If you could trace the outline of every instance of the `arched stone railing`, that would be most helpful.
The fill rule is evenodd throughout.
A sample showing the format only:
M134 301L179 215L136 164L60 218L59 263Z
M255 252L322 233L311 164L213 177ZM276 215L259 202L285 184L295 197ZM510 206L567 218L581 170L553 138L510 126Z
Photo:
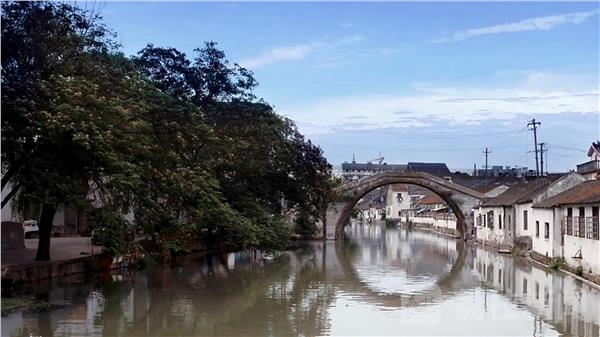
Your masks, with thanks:
M467 239L473 224L472 209L479 204L481 200L486 198L484 194L424 172L398 172L388 171L372 175L337 187L334 191L334 199L329 205L323 225L325 239L336 239L342 237L344 228L349 221L353 208L360 199L369 192L379 187L391 184L401 183L419 185L432 191L443 199L456 215L458 231L462 234L463 238Z

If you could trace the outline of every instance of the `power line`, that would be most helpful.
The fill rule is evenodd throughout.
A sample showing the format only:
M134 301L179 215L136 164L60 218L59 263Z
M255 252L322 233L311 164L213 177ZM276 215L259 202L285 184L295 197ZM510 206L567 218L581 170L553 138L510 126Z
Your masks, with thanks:
M548 143L546 144L551 146L549 147L565 150L579 152L585 153L588 151L579 148L569 147L554 144L550 144Z

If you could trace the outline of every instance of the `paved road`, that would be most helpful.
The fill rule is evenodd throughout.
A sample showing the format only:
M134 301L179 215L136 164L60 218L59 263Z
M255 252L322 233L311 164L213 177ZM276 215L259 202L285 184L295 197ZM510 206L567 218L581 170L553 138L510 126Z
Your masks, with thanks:
M72 259L85 256L88 256L92 254L92 245L89 237L53 237L51 240L51 249L50 256L52 261L56 261ZM10 265L32 263L34 260L38 243L38 239L25 239L25 249L23 250L2 252L1 259L1 263L2 267ZM93 246L93 253L96 254L100 253L102 248L101 246Z

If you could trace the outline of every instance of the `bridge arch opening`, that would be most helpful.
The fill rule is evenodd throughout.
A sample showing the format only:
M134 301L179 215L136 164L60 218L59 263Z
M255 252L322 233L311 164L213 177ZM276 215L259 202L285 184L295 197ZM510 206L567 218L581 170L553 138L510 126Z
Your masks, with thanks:
M392 185L393 184L383 184L368 190L366 190L351 200L347 202L336 225L336 232L339 231L341 236L344 230L344 229L350 222L351 216L355 207L361 199L369 193L381 187ZM465 220L465 216L458 205L450 196L441 194L425 186L411 183L412 185L416 185L424 188L440 197L452 211L456 217L457 229L463 236L467 230L467 225Z
M360 180L348 183L336 188L337 197L332 208L327 211L327 217L325 221L327 238L339 238L343 237L345 227L349 222L354 207L366 194L380 187L393 184L410 184L420 186L438 195L448 206L456 216L457 228L462 237L466 239L469 232L469 225L472 221L471 209L479 203L485 196L478 192L426 173L420 172L382 172Z

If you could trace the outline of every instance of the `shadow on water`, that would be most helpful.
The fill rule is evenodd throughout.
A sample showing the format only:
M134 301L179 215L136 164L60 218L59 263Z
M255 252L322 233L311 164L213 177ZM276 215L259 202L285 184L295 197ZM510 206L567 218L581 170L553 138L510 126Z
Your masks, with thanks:
M353 225L347 232L349 238L345 242L307 243L273 261L263 259L261 253L245 252L188 257L178 265L170 268L155 266L143 271L109 275L104 279L89 280L81 278L71 283L65 282L41 289L36 295L48 300L68 301L72 304L65 308L42 312L17 312L2 318L2 336L42 335L47 336L165 336L178 335L263 336L348 334L343 327L360 320L360 327L373 334L385 323L393 323L393 334L437 333L431 319L452 329L465 328L465 324L453 317L438 316L431 310L453 312L465 307L482 314L474 329L497 323L503 326L527 326L520 334L545 334L558 331L579 336L597 336L600 316L600 293L563 275L549 273L523 262L454 240L428 233L372 226ZM514 314L500 317L492 312L495 305ZM397 311L413 318L398 325ZM515 332L500 329L495 332L509 335ZM361 330L349 330L350 334L361 334ZM373 317L363 320L365 314ZM36 294L32 287L29 294Z

